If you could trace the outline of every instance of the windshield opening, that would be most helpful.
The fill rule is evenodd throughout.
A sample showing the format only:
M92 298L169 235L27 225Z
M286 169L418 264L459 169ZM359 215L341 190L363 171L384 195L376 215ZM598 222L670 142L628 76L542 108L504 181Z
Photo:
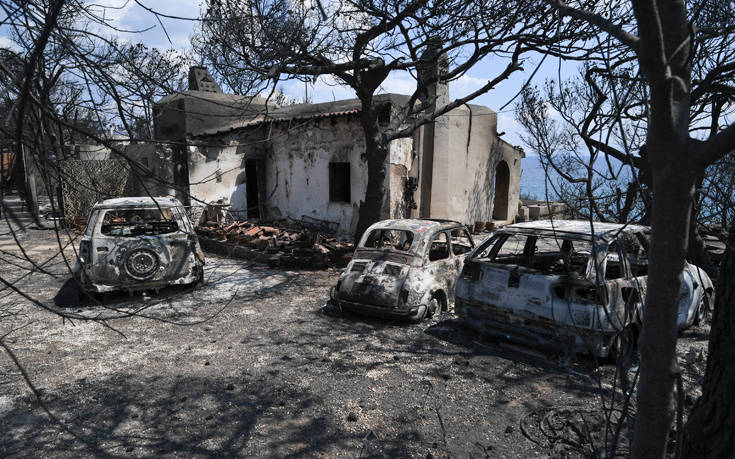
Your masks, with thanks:
M103 218L101 230L103 235L114 236L133 237L147 235L157 235L171 233L178 231L179 227L174 216L173 208L144 208L142 209L111 209L106 211Z
M368 236L361 247L375 249L386 249L407 252L411 249L414 239L414 235L411 231L390 229L374 229Z

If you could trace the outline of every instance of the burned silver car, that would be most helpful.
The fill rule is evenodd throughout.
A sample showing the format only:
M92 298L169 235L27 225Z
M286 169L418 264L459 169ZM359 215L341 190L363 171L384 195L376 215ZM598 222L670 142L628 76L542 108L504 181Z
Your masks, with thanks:
M356 249L352 260L340 277L330 296L332 304L340 308L360 313L385 317L404 318L419 322L426 317L438 317L442 310L448 310L453 302L455 283L465 257L475 246L468 229L460 223L448 221L420 220L385 220L372 225L365 233Z
M135 291L160 288L171 284L192 284L203 280L204 256L200 248L197 236L182 204L176 199L168 197L137 197L104 200L95 204L89 216L85 232L80 243L78 261L73 273L82 290L92 293L100 293L118 290Z
M467 259L456 289L456 312L472 325L493 336L529 346L551 347L568 352L590 353L599 356L615 356L622 346L630 347L635 342L641 321L642 300L645 296L648 266L647 255L649 228L644 226L595 223L593 231L587 221L557 221L515 224L501 229L474 250ZM684 269L678 308L679 328L685 328L702 319L713 296L712 281L702 269L687 263Z

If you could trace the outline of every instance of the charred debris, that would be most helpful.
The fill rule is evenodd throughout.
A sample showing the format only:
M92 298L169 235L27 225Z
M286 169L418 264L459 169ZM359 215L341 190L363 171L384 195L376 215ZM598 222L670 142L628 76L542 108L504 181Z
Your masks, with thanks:
M351 261L354 247L352 243L339 241L316 229L304 226L298 222L284 221L274 221L267 224L245 221L240 221L228 224L212 221L207 221L195 228L202 246L206 250L225 255L246 259L265 264L272 268L295 269L323 269L331 267L343 268Z

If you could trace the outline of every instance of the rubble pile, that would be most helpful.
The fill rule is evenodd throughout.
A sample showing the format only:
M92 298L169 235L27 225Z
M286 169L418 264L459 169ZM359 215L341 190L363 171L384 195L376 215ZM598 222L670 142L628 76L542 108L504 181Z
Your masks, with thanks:
M261 225L246 221L239 221L226 226L216 222L208 221L196 227L202 247L206 250L222 253L265 263L272 267L278 267L286 269L322 269L330 266L345 267L352 257L353 247L351 243L339 242L335 238L327 237L319 232L304 228L295 229L278 227L276 222L271 225Z

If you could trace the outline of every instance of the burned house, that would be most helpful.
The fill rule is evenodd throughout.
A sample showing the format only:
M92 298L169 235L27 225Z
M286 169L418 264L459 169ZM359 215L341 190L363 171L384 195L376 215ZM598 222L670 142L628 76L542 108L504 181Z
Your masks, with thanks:
M173 164L172 180L183 201L194 206L212 202L225 203L235 218L314 220L326 222L343 234L353 233L357 222L359 205L364 198L367 181L364 136L359 119L361 105L358 99L277 107L262 98L224 94L205 69L196 67L190 72L190 91L165 96L155 106L155 133L158 141L166 141L157 147L139 146L137 156L148 167L155 169L153 162ZM451 219L466 223L514 220L517 211L522 151L501 140L497 133L497 114L486 107L469 104L456 109L417 130L412 137L392 141L386 165L384 218L428 218ZM385 122L396 115L396 108L409 100L409 95L383 94L375 97Z

